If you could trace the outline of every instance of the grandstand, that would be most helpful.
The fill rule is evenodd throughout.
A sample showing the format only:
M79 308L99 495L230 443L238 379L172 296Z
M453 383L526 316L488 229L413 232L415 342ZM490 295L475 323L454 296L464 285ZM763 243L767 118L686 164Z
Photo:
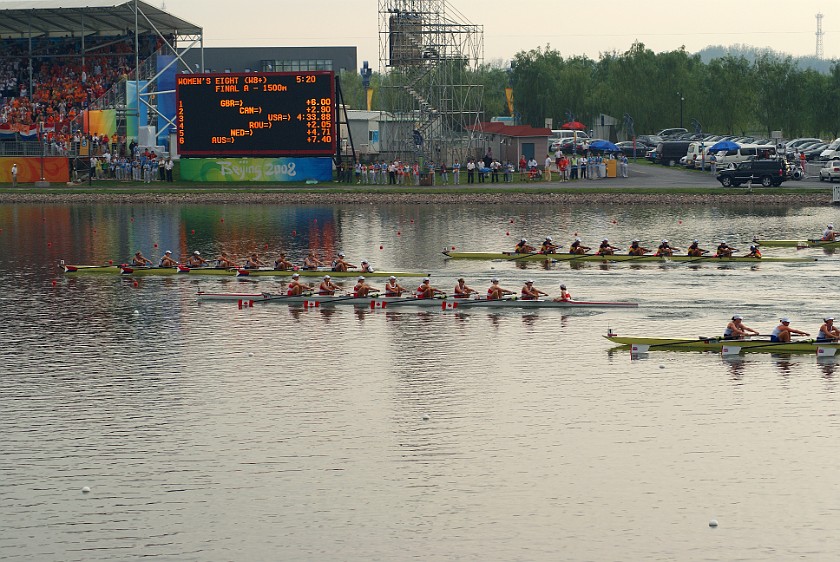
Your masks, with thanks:
M130 142L166 148L175 125L174 79L179 66L185 67L181 54L203 45L202 28L139 0L61 0L57 1L13 1L0 3L0 157L47 156L84 160L107 151L115 156L126 155Z

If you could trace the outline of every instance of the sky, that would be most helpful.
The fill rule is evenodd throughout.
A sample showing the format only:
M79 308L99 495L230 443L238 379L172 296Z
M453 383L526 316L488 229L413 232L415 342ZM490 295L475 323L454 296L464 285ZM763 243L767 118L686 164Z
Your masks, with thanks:
M448 0L447 4L463 14L469 22L484 27L484 61L506 63L518 52L550 46L563 56L586 55L596 60L602 52L625 52L637 40L656 52L678 49L683 46L690 52L696 52L709 45L730 45L739 44L770 48L795 56L814 55L816 51L816 13L822 12L824 59L840 58L840 2L825 2L766 0L706 0L699 2L648 1L595 4L537 0ZM321 0L315 4L292 0L251 0L236 2L221 2L217 0L145 0L203 28L206 47L260 46L356 46L359 65L366 59L375 71L379 65L378 0Z

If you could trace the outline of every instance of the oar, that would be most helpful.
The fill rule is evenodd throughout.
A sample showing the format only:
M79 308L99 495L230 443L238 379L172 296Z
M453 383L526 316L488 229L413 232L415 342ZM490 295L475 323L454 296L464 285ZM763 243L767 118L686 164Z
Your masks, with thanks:
M292 298L307 297L312 296L312 293L305 293L297 295L280 295L272 296L271 293L262 293L263 296L267 297L259 300L255 300L254 302L264 302L276 300L282 300Z
M566 261L573 261L577 259L581 259L587 256L591 256L595 254L574 254L568 253L561 259L552 258L550 262L555 263Z
M509 258L503 261L508 261L519 260L523 259L537 255L541 255L543 253L540 251L536 251L536 252L524 254L516 254L515 257Z
M741 349L747 350L751 350L790 344L795 343L816 343L816 339L810 339L806 340L802 340L786 342L772 342L758 346L737 346L738 340L731 340L733 343L731 352L725 353L721 352L725 355L734 355L740 353ZM737 348L737 352L733 349Z

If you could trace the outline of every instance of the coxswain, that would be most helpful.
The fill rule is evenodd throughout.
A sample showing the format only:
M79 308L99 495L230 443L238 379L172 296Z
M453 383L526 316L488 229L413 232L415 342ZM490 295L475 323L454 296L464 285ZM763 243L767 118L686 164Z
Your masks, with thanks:
M188 260L188 265L191 267L201 267L209 265L208 261L202 258L200 252L197 250L193 252L193 253Z
M494 277L491 281L491 285L487 291L487 300L498 300L502 299L506 295L511 295L515 294L514 291L507 290L502 288L499 284L499 279Z
M355 297L365 297L369 296L371 292L379 292L379 289L372 287L366 283L364 276L359 276L356 284L353 289L353 293Z
M699 240L695 239L692 243L687 250L687 255L690 257L702 257L704 253L708 253L708 250L700 248L699 244Z
M326 265L320 260L316 257L313 251L309 251L307 255L304 260L304 269L316 269L320 266Z
M717 246L715 257L720 258L728 258L732 257L732 255L736 250L728 245L725 241L721 241L718 247Z
M235 263L228 257L227 253L223 251L217 259L218 267L225 268L229 268L236 267Z
M761 252L758 246L756 245L752 245L751 244L749 253L744 257L755 258L756 258L760 259L762 256Z
M580 238L576 238L574 242L570 245L569 253L574 254L582 255L589 251L591 248L583 245Z
M840 330L833 325L834 317L829 316L824 318L824 322L820 328L817 337L817 341L837 341L840 337Z
M140 251L137 251L132 259L132 266L141 266L145 267L148 266L152 266L152 261L144 257Z
M424 278L421 284L417 289L415 294L417 298L426 299L433 298L437 294L444 294L444 291L433 287L430 284L430 278L426 277L428 278Z
M790 319L786 317L780 318L780 324L775 328L771 334L770 339L771 342L790 342L791 334L809 336L810 334L789 327Z
M667 239L663 239L661 243L658 247L655 255L661 257L671 257L677 248L670 246L670 245Z
M571 300L571 294L567 290L566 284L560 284L560 295L552 300L555 302L565 302Z
M834 241L838 238L838 234L835 232L833 224L828 224L821 237L821 241Z
M263 266L265 266L265 263L261 261L258 257L256 253L252 253L248 259L247 257L246 263L244 267L247 269L258 269Z
M318 293L320 295L333 296L338 289L339 291L339 287L331 281L331 275L325 275L322 281L319 286Z
M296 296L301 295L305 291L312 291L313 287L305 285L300 282L300 274L294 273L292 276L292 281L288 284L287 295L290 296Z
M599 255L613 255L617 251L619 251L619 248L613 247L605 237L601 243L596 253Z
M362 260L361 263L360 267L360 271L364 273L373 273L375 269L371 266L367 260Z
M631 243L630 247L628 249L628 255L635 256L642 256L651 251L647 248L640 245L640 240L634 239Z
M731 319L724 331L723 335L723 339L727 340L742 339L750 334L759 335L759 332L746 326L742 322L743 319L741 315L734 315Z
M164 255L160 260L159 265L161 267L174 267L178 265L178 262L172 258L172 250L167 250Z
M533 246L529 245L527 239L523 238L516 244L514 252L520 254L530 253L534 253L537 249Z
M556 253L560 246L553 244L552 237L547 236L542 244L540 249L540 253L547 254L551 254Z
M542 291L535 288L533 280L530 279L526 281L521 290L520 297L523 300L534 300L539 299L540 296L547 296L548 294Z
M288 270L294 268L294 266L286 257L285 253L281 252L278 257L274 262L274 270Z
M386 282L385 287L385 297L399 297L408 290L402 286L398 282L397 277L392 275Z
M345 253L338 253L336 258L332 264L332 271L339 272L345 272L351 268L357 268L357 266L348 263L345 259Z
M479 294L475 290L466 285L464 277L458 279L454 289L454 298L469 298L473 294Z

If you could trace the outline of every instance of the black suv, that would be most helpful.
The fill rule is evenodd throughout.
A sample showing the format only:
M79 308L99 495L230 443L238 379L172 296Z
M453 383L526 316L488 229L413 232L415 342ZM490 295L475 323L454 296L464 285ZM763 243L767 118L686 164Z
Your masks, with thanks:
M783 159L755 159L739 163L734 167L723 169L716 175L723 187L736 187L749 182L760 183L763 187L779 186L790 177L787 162Z

